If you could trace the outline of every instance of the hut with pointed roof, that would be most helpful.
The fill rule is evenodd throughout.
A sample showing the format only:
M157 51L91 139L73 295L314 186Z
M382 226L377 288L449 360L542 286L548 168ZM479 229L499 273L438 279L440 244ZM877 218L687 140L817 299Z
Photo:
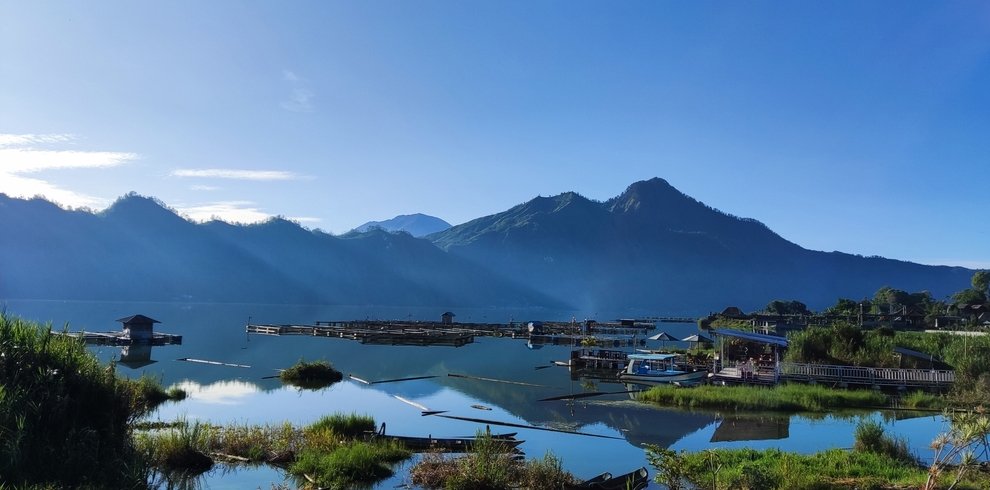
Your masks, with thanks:
M138 314L116 320L123 324L123 330L124 336L128 338L133 342L151 342L153 338L153 324L161 322L143 315Z

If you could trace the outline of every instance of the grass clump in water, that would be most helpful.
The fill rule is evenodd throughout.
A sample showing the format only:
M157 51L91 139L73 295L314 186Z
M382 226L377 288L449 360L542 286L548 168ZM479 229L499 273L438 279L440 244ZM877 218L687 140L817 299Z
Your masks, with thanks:
M753 386L702 386L686 389L674 386L660 385L638 395L639 400L668 406L746 410L810 411L819 412L841 408L857 408L882 406L888 403L888 397L882 393L870 390L833 389L817 385L785 384L770 388Z
M562 488L566 484L572 484L577 481L570 473L563 470L561 461L549 452L543 458L520 463L515 459L513 453L505 453L506 446L485 433L479 432L471 452L464 457L456 458L447 457L440 453L429 453L410 470L412 484L426 488L444 488L449 490L498 489L520 488L531 489Z
M360 415L355 413L347 414L334 413L330 415L324 416L309 426L307 427L307 431L312 433L324 431L328 431L339 436L347 438L355 438L374 431L377 426L373 417L366 415Z
M342 373L333 368L329 362L325 361L307 362L302 359L291 367L281 372L279 378L285 383L305 389L321 389L326 387L343 379Z
M213 466L213 460L207 455L212 428L207 424L202 424L198 421L191 424L181 421L174 428L166 429L154 434L139 434L136 439L137 444L153 467L159 468L170 475L192 476L205 472Z
M919 460L911 454L906 439L898 438L887 435L883 427L878 421L863 420L858 423L854 433L854 451L869 452L883 455L904 463L917 465Z
M946 396L929 393L920 390L907 393L900 401L901 405L906 408L925 409L943 409L949 406L949 400Z
M312 479L317 485L334 488L350 488L359 483L369 483L393 475L391 465L411 457L410 452L394 442L371 442L349 441L328 452L313 448L303 449L289 468L290 473Z

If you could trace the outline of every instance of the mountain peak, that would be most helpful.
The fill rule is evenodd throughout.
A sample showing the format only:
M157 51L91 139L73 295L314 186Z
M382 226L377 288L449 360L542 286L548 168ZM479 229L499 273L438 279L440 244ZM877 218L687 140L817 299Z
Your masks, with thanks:
M640 181L630 184L623 193L610 201L608 206L611 211L635 211L644 205L650 208L674 206L680 206L687 202L697 202L679 191L662 178L656 177L648 180Z
M451 227L449 223L439 218L421 213L415 213L408 215L400 215L390 219L382 221L371 221L363 224L357 227L352 231L363 233L377 228L390 232L407 232L415 237L420 237L445 230Z
M174 224L191 224L186 220L178 215L176 211L169 207L163 202L155 198L144 196L131 192L119 198L99 215L107 219L136 223L146 220L154 220L159 223L170 222Z

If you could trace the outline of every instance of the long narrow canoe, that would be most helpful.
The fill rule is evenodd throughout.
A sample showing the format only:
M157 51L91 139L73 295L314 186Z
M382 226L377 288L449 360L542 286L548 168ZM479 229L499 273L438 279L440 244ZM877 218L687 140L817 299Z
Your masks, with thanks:
M401 444L410 450L415 451L438 450L452 452L469 452L478 439L473 437L467 438L443 438L385 435L376 434L372 436L372 440L381 440L394 441ZM505 452L509 452L525 441L515 440L512 434L507 436L493 435L492 440Z

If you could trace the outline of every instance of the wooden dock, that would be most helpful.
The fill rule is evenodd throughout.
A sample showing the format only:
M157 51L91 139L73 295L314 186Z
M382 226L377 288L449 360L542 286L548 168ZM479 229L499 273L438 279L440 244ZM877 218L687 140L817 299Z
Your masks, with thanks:
M572 351L569 360L569 368L575 369L608 370L608 371L617 372L625 368L628 361L628 355L631 352L602 349L586 348Z
M80 339L88 345L102 345L125 346L137 344L143 344L156 346L169 345L182 345L182 336L163 333L153 333L151 339L132 339L123 332L88 332L84 331L76 332L61 332L53 331L54 334L67 336Z
M324 324L312 325L247 325L246 329L248 333L267 335L301 335L355 340L363 344L387 345L448 346L459 347L474 342L476 331L459 328L441 328L431 329L406 325L371 325L365 322L324 322Z
M319 321L309 325L281 324L247 324L246 331L251 334L268 335L300 335L348 339L367 344L400 345L433 345L462 346L473 342L475 337L488 336L527 339L533 344L580 345L591 337L597 345L617 347L643 345L645 341L644 332L652 326L624 324L617 322L601 323L590 326L577 322L539 322L538 331L530 332L526 323L472 323L417 321L357 320L353 321Z
M621 347L632 347L645 345L645 337L625 336L561 334L532 334L528 337L531 344L538 345L544 344L551 345L584 346L588 343L590 338L596 346Z

